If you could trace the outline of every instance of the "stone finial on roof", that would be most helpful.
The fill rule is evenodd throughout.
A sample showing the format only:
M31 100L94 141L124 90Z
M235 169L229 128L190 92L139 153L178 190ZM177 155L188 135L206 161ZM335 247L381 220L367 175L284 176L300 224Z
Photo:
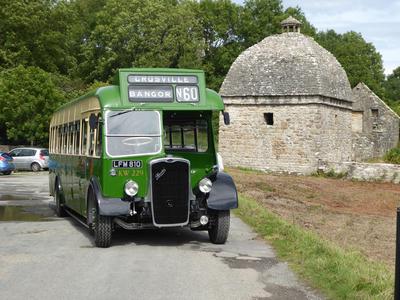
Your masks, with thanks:
M282 27L283 32L296 32L300 33L300 28L302 24L301 22L291 16L290 16L284 20L280 23Z

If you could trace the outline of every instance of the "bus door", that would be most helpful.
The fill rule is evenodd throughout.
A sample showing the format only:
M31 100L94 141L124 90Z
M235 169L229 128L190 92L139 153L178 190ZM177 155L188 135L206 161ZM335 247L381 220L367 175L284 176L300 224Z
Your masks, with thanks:
M101 163L101 143L102 125L101 121L100 114L91 114L91 115L87 123L86 119L85 122L87 137L86 139L87 143L86 147L87 149L87 155L85 156L84 171L84 181L83 185L85 193L81 199L85 201L80 201L80 211L83 215L87 215L86 191L91 178L95 177L99 178L100 167Z

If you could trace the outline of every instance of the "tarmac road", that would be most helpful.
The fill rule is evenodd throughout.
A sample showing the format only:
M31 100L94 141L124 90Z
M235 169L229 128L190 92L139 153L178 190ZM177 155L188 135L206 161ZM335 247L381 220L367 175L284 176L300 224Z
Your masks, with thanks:
M277 260L271 247L257 237L248 226L234 216L231 221L231 233L226 245L214 245L210 243L206 232L193 232L187 228L138 231L133 232L121 230L114 232L112 248L103 249L95 248L91 238L86 229L70 218L60 219L56 217L52 209L53 205L52 198L48 197L47 171L38 173L16 173L9 176L0 176L0 299L200 299L321 299L319 295L301 283L289 269L286 263Z

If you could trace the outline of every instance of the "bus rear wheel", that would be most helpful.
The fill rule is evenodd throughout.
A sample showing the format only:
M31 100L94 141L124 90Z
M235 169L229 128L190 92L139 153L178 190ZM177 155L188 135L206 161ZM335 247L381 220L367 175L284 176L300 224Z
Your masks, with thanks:
M212 211L210 215L211 215L212 221L211 226L208 230L209 236L210 241L215 244L224 244L226 241L228 237L230 225L230 211L228 210L225 210L221 211Z
M57 181L55 188L54 196L55 200L56 209L56 213L58 217L65 217L66 215L65 209L64 208L62 204L62 197L59 186L58 182Z

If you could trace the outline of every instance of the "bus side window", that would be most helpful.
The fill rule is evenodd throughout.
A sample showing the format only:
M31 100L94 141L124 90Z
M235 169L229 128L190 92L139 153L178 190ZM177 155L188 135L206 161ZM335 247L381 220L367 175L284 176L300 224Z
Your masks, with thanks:
M88 120L82 120L82 153L80 154L84 155L87 155L87 136Z
M50 127L49 134L49 151L51 151L52 153L53 139L53 127Z
M73 150L74 138L75 132L74 128L73 123L69 123L68 130L69 141L68 144L68 154L73 154Z
M97 130L96 143L95 152L95 156L101 156L102 148L102 123L101 116L99 113L98 118L98 124L96 132Z
M56 153L60 153L61 151L61 126L59 126L61 125L57 126L57 138Z
M67 145L68 139L68 125L66 124L64 124L63 129L63 146L62 153L65 154L67 153L67 147L68 143Z
M80 121L76 121L75 124L75 145L74 154L80 154L79 150L80 148Z

